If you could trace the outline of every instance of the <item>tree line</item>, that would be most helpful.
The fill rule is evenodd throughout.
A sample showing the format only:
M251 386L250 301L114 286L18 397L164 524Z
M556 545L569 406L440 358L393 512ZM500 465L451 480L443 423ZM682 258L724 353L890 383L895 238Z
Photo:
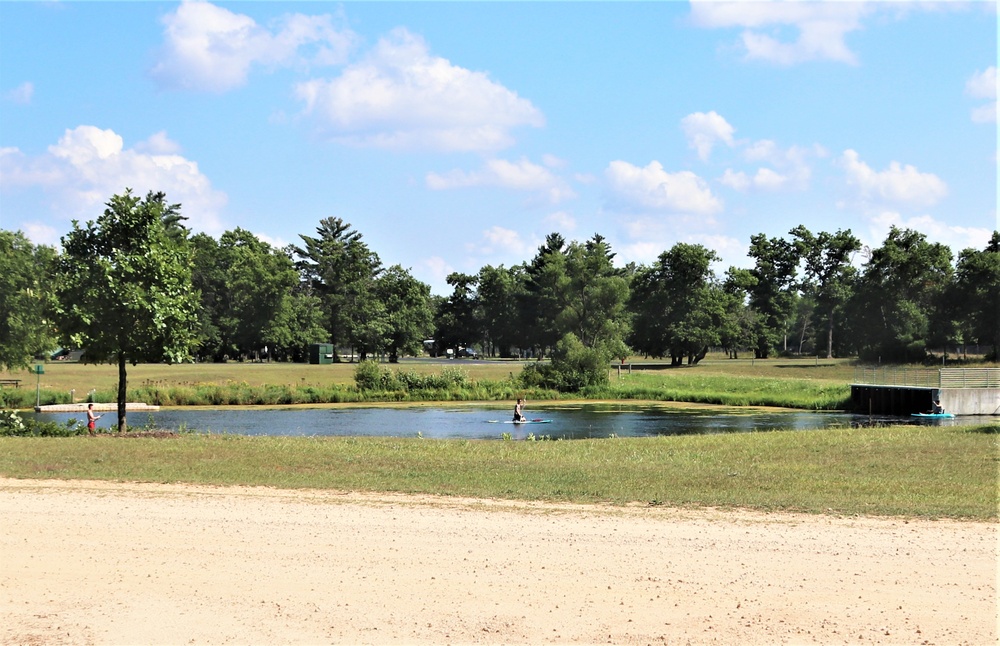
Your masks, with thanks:
M539 379L587 383L575 373L635 354L694 364L712 347L763 358L786 352L887 361L924 361L930 348L970 344L987 346L994 360L1000 345L1000 235L995 231L985 249L964 249L958 255L915 230L892 228L880 247L867 250L849 230L815 233L800 225L783 237L751 236L748 254L753 266L716 273L717 253L699 244L677 243L650 263L615 266L612 247L599 233L581 243L552 232L530 260L511 267L485 265L476 274L453 273L446 278L452 293L439 297L401 265L387 266L349 223L335 216L321 220L314 233L280 250L239 227L216 238L188 230L179 204L170 204L162 192L139 198L128 191L112 197L96 221L77 223L62 239L62 251L32 243L20 232L0 231L0 367L19 367L60 344L85 350L85 360L117 362L123 377L126 363L142 361L306 360L309 344L324 342L364 358L418 355L433 338L432 352L470 348L490 357L551 357L564 368L560 377L539 364Z

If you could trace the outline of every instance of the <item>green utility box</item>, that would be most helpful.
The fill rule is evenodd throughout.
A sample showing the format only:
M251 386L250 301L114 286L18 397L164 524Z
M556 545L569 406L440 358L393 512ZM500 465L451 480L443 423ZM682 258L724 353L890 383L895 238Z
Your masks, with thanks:
M309 364L333 364L335 357L333 344L311 344L309 351Z

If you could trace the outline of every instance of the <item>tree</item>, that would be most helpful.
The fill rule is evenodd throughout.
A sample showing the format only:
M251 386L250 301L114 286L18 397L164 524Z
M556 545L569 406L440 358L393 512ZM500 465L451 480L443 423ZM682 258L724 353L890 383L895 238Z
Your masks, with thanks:
M315 237L300 235L305 247L294 247L294 253L299 259L297 266L303 279L321 297L327 316L325 327L330 331L330 341L336 345L348 344L361 350L363 356L369 349L373 338L383 334L378 302L372 300L374 281L382 270L380 258L362 241L362 235L340 218L330 217L321 220Z
M848 230L830 234L824 231L815 236L805 227L800 225L789 232L795 239L794 244L800 257L804 260L805 279L802 284L804 290L815 300L820 320L824 325L826 333L825 345L827 358L834 357L834 334L835 322L840 318L843 308L851 294L858 271L851 265L853 254L861 249L861 242Z
M247 357L260 352L264 347L273 348L279 335L287 343L291 342L286 330L278 330L281 325L280 317L289 316L283 312L290 306L291 291L299 282L291 258L244 229L238 228L221 235L217 254L224 286L216 323L221 332L224 352L231 356Z
M930 324L945 288L949 285L952 273L952 253L944 244L927 242L925 235L913 230L892 227L882 247L873 250L849 306L851 313L853 336L859 353L863 358L896 361L917 361L925 358Z
M969 340L975 340L979 343L993 346L991 356L994 361L1000 359L1000 231L994 231L990 240L984 250L966 249L961 252L956 265L954 289L950 293L950 309L958 314L961 326Z
M142 361L180 362L188 358L196 341L198 294L192 290L190 256L185 244L170 235L163 220L164 202L157 199L139 199L127 188L125 193L111 197L103 215L81 227L74 220L73 230L61 239L64 251L58 263L58 298L57 323L67 343L84 349L83 360L96 362L115 361L119 374L117 400L119 433L126 431L127 364Z
M602 236L596 234L583 245L573 242L566 252L566 288L565 305L556 320L561 335L572 333L585 347L598 349L608 354L608 361L613 356L622 356L627 353L624 340L629 330L629 315L627 309L629 294L629 283L623 271L613 267L614 254Z
M640 269L634 278L631 305L634 315L631 343L638 352L655 357L671 356L671 365L680 365L686 356L689 364L697 363L706 354L708 347L721 343L720 333L729 298L714 282L714 275L709 266L719 258L714 252L700 245L677 243L670 250L663 252L652 266Z
M794 284L799 260L797 249L791 242L778 238L769 238L763 234L751 236L751 244L748 255L755 259L755 266L750 271L756 280L750 291L749 305L757 312L759 326L756 332L755 358L767 358L786 333L795 302Z
M545 244L540 246L535 256L526 268L525 295L520 304L520 317L522 329L527 331L528 343L538 350L537 356L540 360L562 337L565 331L560 325L564 310L567 306L570 278L567 273L566 262L565 239L558 233L551 233L546 238Z
M44 246L34 246L22 233L0 230L0 366L6 369L26 367L33 357L42 352L51 351L56 343L56 335L51 318L54 305L53 283L57 256L54 249Z
M476 276L458 272L454 272L446 277L446 282L454 288L452 294L442 302L435 316L435 339L439 348L459 350L479 340L482 336L482 328L476 295Z
M431 333L433 326L433 313L430 302L430 286L416 279L400 265L394 265L380 275L376 282L377 297L384 307L387 316L388 332L383 344L389 355L390 362L397 362L399 354L416 355L422 351L422 343Z
M525 347L527 336L520 325L519 314L520 305L525 297L525 271L523 266L507 268L487 266L480 269L477 279L477 299L482 318L482 332L485 345L484 350L492 356L498 355L503 358L513 357L513 347Z

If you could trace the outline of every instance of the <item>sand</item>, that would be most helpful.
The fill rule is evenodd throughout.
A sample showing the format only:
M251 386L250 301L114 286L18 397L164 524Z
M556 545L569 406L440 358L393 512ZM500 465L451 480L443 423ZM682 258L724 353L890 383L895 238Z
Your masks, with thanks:
M804 515L736 511L542 504L416 496L148 484L0 479L0 640L5 644L467 644L997 644L997 525L992 523Z

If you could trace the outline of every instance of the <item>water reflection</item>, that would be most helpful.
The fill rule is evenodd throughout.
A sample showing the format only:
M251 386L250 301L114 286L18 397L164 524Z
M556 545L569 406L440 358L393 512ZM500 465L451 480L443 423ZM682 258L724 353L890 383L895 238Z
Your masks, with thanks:
M248 435L297 436L368 436L485 439L498 439L506 432L516 439L533 435L569 439L722 433L761 431L784 429L804 431L882 423L918 423L911 418L878 418L840 413L787 412L742 412L731 409L715 410L672 409L658 406L594 405L574 407L531 408L528 417L549 419L552 423L523 425L505 424L510 417L509 408L465 407L346 408L246 409L211 409L193 408L129 414L129 426L152 426L163 429ZM949 425L992 422L995 418L963 418L948 420L922 420L918 422ZM110 413L97 423L100 429L116 429L116 416ZM38 414L40 418L61 422L80 415L66 414Z

